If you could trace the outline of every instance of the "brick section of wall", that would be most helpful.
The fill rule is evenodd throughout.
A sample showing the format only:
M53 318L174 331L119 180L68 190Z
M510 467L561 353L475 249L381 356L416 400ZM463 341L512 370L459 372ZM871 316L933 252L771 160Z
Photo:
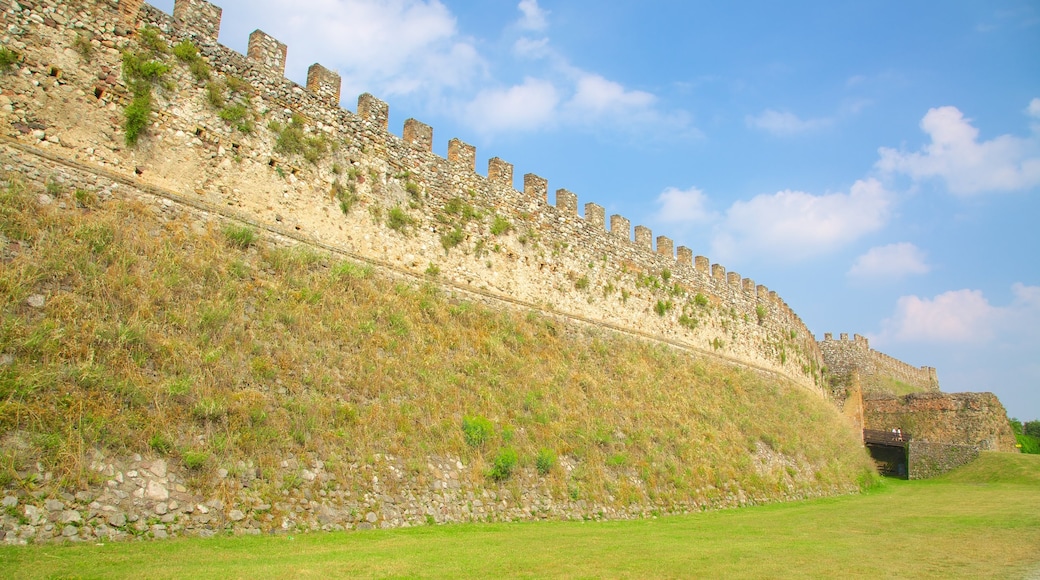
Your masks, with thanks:
M538 201L543 203L547 203L548 187L548 183L546 179L532 173L529 173L524 175L524 191L525 195Z
M512 188L513 184L513 173L514 169L513 165L497 157L492 157L488 163L488 179L491 183Z
M338 105L340 100L341 82L341 78L339 74L317 63L309 66L307 77L307 88L331 105Z
M416 146L420 151L431 152L433 143L433 130L431 126L414 119L408 119L405 123L403 131L403 138L406 142Z
M284 75L287 55L287 46L269 35L260 30L255 30L249 37L247 52L247 58L265 67L275 74Z
M570 216L577 215L577 196L573 193L565 189L558 189L556 192L556 208L562 213Z

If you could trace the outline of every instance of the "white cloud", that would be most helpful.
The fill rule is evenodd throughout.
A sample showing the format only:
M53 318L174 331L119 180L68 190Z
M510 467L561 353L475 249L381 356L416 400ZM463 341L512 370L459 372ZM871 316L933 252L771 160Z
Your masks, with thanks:
M866 234L880 229L887 222L892 196L877 180L858 180L851 188L849 193L836 193L817 196L803 192L786 190L770 195L759 195L749 201L738 201L729 208L713 239L712 248L723 260L738 257L763 256L791 261L832 252Z
M693 186L686 190L670 187L662 192L656 200L660 208L655 219L661 222L691 224L708 222L716 218L715 214L707 209L708 203L708 197L703 191Z
M1031 116L1038 118L1040 121L1040 99L1034 99L1030 102L1030 106L1025 108L1025 112Z
M543 9L538 5L537 0L521 0L517 8L522 12L522 17L518 24L521 28L529 30L541 31L547 28L548 24L547 20L548 12Z
M652 94L641 91L627 90L620 84L594 74L583 74L577 83L574 94L568 106L582 116L592 116L597 117L606 113L651 107L657 99Z
M343 95L350 95L370 91L384 97L421 91L432 92L465 86L483 69L484 63L472 42L460 35L454 15L439 0L312 0L299 10L287 10L284 2L273 0L225 0L220 3L224 10L225 20L236 22L242 14L249 14L249 28L260 28L288 45L288 76L302 80L306 75L306 67L317 61L343 75ZM235 21L228 17L235 13Z
M1009 305L1001 307L993 306L980 290L970 290L966 289L946 292L931 299L914 296L905 296L898 299L894 315L882 322L882 339L906 342L959 343L982 343L994 341L1003 343L1036 344L1040 334L1037 328L1040 323L1040 286L1027 286L1017 282L1012 288L1013 300Z
M904 242L875 247L859 257L846 275L863 280L894 279L913 274L924 274L929 272L931 268L926 262L925 252L913 244Z
M550 55L549 44L549 38L532 39L527 37L522 37L514 42L513 51L518 57L535 59L542 58Z
M473 127L486 132L532 130L542 128L553 121L560 98L557 90L553 84L541 79L526 78L523 84L501 89L491 89L483 91L465 108L465 118Z
M756 116L748 115L745 119L746 125L750 128L762 130L777 136L789 136L822 128L830 125L833 121L823 118L803 120L794 114L786 111L779 111L772 109L768 109Z
M923 299L916 296L904 296L898 299L895 316L882 322L886 334L899 341L950 342L967 342L986 341L992 337L995 310L979 290L968 290L948 291L931 299Z
M929 110L920 123L921 129L931 137L931 143L918 152L906 152L884 147L879 149L880 158L875 167L884 172L905 174L918 181L936 178L944 180L951 193L965 195L1002 191L1026 190L1040 185L1040 137L1036 133L1026 139L1010 135L1003 135L988 141L978 141L979 131L956 107L947 106ZM1035 117L1040 114L1040 105L1034 98L1026 112Z

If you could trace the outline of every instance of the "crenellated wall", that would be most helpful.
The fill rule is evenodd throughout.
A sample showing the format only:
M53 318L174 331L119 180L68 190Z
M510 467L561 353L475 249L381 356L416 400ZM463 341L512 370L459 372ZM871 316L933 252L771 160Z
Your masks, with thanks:
M827 373L833 388L840 389L848 384L851 380L853 372L858 373L863 393L884 393L900 395L910 391L939 391L939 384L935 368L923 366L918 368L870 348L868 339L857 334L850 341L848 333L841 333L839 339L835 341L831 333L825 333L824 340L818 343L827 369Z
M254 216L258 222L307 234L316 240L348 249L356 255L473 288L539 309L661 339L710 356L780 375L822 392L823 353L802 321L776 293L660 235L617 214L606 218L603 206L586 202L579 216L579 196L565 188L556 188L554 203L549 204L549 183L534 173L523 174L523 191L514 189L514 165L496 157L489 159L486 176L477 173L475 148L456 137L449 141L447 158L432 153L434 128L412 118L405 122L400 137L388 130L389 106L368 93L359 97L355 114L339 106L341 81L338 73L317 63L310 67L304 87L284 77L287 46L259 29L251 34L245 56L217 43L222 9L204 0L176 0L172 16L137 0L68 3L51 0L27 0L4 10L5 43L23 58L19 72L4 77L4 92L10 104L0 114L6 135L72 160L130 176L142 183L192 195ZM140 29L152 27L171 45L187 40L195 44L210 70L208 81L198 81L172 54L162 58L171 70L154 95L156 106L142 139L132 148L124 143L121 114L130 97L119 66L124 51L140 50ZM301 145L295 150L282 143L279 131L291 125L302 129ZM88 38L92 53L85 58L71 47ZM244 117L231 122L226 107L234 105L245 111ZM207 97L218 91L227 104L219 106Z

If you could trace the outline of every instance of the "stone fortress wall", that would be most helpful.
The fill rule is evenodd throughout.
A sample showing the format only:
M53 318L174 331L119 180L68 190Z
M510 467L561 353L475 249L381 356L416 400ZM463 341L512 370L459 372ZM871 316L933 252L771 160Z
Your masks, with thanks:
M400 137L388 131L388 105L368 94L359 97L356 114L340 107L340 77L318 63L309 68L306 88L284 77L287 46L259 30L250 35L246 56L217 43L222 9L204 0L176 0L172 17L138 0L79 1L25 0L3 3L4 45L20 53L19 70L3 77L5 102L0 110L3 132L24 147L5 147L5 155L18 158L17 166L33 166L32 150L46 150L50 156L130 178L143 186L175 192L248 216L267 229L281 229L414 274L508 300L511 304L594 322L668 342L705 355L782 376L823 394L823 352L803 322L775 292L723 267L638 225L617 214L607 220L603 206L588 202L579 216L577 195L559 188L553 205L548 202L548 181L530 172L523 177L523 192L514 188L514 166L498 158L490 159L486 177L475 172L475 148L455 138L449 142L447 159L432 153L433 128L416 120L406 120ZM177 58L166 56L170 71L155 92L156 105L147 132L133 148L124 144L123 111L131 97L120 71L123 51L139 49L144 27L154 29L170 46L189 39L198 49L229 102L243 111L248 127L227 120L207 98L207 87ZM297 126L314 149L310 157L280 146L278 128ZM72 47L85 42L91 46L89 59Z
M884 391L893 380L923 391L939 391L939 384L935 368L925 366L915 367L870 348L868 339L855 333L850 341L848 333L841 333L838 341L834 339L832 333L825 333L824 338L819 344L829 376L839 382L847 382L852 372L857 371L863 394Z

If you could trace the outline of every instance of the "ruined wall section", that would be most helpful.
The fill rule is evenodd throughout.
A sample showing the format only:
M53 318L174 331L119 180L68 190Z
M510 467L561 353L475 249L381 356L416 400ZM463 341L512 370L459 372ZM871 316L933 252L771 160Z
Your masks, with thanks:
M283 76L288 47L259 30L250 35L246 56L218 44L221 10L204 0L176 0L172 17L138 0L69 3L52 0L28 0L3 8L3 44L19 52L18 69L3 76L5 102L0 102L2 131L21 142L81 162L254 216L258 222L292 229L365 258L523 302L536 308L665 338L714 357L779 374L811 388L821 388L822 351L802 321L775 292L719 265L640 226L619 215L607 217L601 205L586 203L580 216L578 195L559 188L551 205L549 183L535 174L523 175L523 191L515 190L513 165L494 157L485 176L477 174L475 148L457 139L450 139L447 159L432 153L433 128L413 119L406 121L401 138L388 131L388 105L368 94L359 97L356 114L339 107L340 81L335 72L318 64L311 67L305 88ZM155 93L156 106L146 133L134 148L123 144L122 113L131 96L119 69L123 51L140 49L143 29L155 29L170 46L188 40L196 46L209 69L210 81L201 81L172 55L164 57L171 71ZM282 136L287 127L299 131L296 148L284 146ZM210 86L217 86L223 103L215 105ZM231 120L230 107L242 114Z
M901 395L911 391L938 392L939 386L936 370L931 367L914 367L904 362L870 348L868 339L857 334L850 341L848 333L840 334L839 340L834 340L832 333L826 333L823 341L818 342L827 370L827 374L834 396L838 399L842 398L842 393L850 383L854 371L858 374L864 394L879 393L894 395Z
M945 393L930 392L910 394L900 397L889 397L876 394L863 396L865 428L889 431L894 428L898 428L909 434L913 441L978 446L981 450L1011 452L1016 452L1016 441L1010 427L1006 411L996 396L991 393Z

